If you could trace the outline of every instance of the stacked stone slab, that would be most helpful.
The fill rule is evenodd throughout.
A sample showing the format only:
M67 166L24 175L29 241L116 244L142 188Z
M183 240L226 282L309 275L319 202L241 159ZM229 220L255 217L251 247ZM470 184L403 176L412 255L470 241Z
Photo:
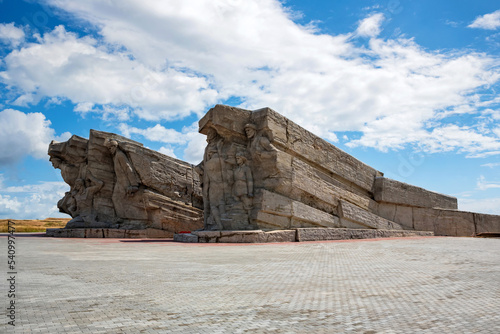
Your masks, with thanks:
M51 142L48 153L55 167L60 169L64 180L70 185L70 190L58 204L59 210L74 217L65 227L66 231L48 231L55 236L73 236L140 235L170 237L176 232L187 230L194 230L202 227L202 199L199 176L190 164L146 148L142 144L112 133L91 130L89 140L75 135L65 142ZM79 229L89 229L85 233ZM142 229L143 233L133 232Z
M378 215L399 224L408 230L434 231L435 235L450 236L472 236L484 233L491 233L500 231L500 216L468 212L458 210L456 198L436 193L414 186L386 178L380 177L375 180L374 189L374 198L378 204Z
M329 228L370 229L396 231L430 231L437 235L472 236L482 231L500 231L500 217L457 211L457 198L433 192L383 177L382 173L363 163L269 108L265 108L253 111L216 104L199 122L199 131L207 136L207 145L203 162L197 167L202 176L205 217L205 230L285 230L303 228Z

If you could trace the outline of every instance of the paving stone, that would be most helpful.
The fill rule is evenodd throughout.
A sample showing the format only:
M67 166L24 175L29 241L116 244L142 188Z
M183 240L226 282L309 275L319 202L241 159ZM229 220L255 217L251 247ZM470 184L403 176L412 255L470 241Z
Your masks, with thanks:
M500 333L500 239L438 237L267 244L184 244L163 240L133 239L68 239L24 236L17 236L16 328L7 326L5 314L7 298L2 298L0 333L321 333L360 333L369 334L392 333L490 333ZM5 278L7 237L0 236L0 247L4 252L0 259L0 268ZM1 289L6 292L6 280L2 279Z

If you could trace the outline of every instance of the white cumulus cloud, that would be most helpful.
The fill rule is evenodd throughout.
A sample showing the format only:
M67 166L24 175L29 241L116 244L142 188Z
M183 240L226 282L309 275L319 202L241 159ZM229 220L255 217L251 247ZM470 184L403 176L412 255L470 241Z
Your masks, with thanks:
M87 36L79 38L75 33L67 32L63 26L58 26L52 32L44 34L38 43L30 43L6 56L4 60L7 69L0 73L0 80L7 85L22 90L23 94L14 103L21 105L33 104L47 96L57 96L66 98L78 104L76 110L80 112L94 111L106 115L115 114L123 119L127 118L128 109L122 106L132 106L136 114L145 119L171 119L189 115L192 111L201 113L207 104L214 103L217 92L210 88L206 79L171 68L160 70L154 69L132 59L130 54L111 50L103 46L95 39ZM101 108L91 108L96 104L101 104Z
M500 27L500 10L497 10L497 11L477 17L468 27L471 28L477 28L491 30L495 30Z
M63 182L41 182L37 184L9 187L3 187L0 191L0 219L42 219L50 217L59 217L63 216L59 211L57 207L57 201L63 197L65 192L69 190L69 186Z
M65 133L60 136L56 136L54 130L50 127L51 123L45 117L42 113L25 113L12 109L0 110L0 165L10 165L15 163L27 155L31 155L39 159L43 159L47 158L47 152L49 143L53 140L66 140L70 137L70 133Z
M241 101L240 108L255 109L268 106L317 134L333 142L337 141L336 131L352 131L350 146L367 146L385 150L412 145L428 148L434 152L456 150L475 156L497 151L498 142L489 131L490 124L484 129L479 128L481 108L498 109L499 101L495 99L494 87L500 80L498 61L495 57L463 50L450 52L430 51L421 47L411 39L378 39L384 17L381 13L372 14L360 22L356 31L345 35L331 35L293 22L294 14L277 0L165 1L141 0L102 1L94 0L83 1L47 0L50 4L93 26L99 32L93 37L79 37L60 27L40 37L39 42L24 45L5 57L5 71L0 74L0 80L14 91L19 91L18 104L34 104L43 97L60 96L78 104L75 110L79 112L95 112L125 122L133 116L156 121L179 119L194 113L200 115L215 103L234 96ZM175 133L157 128L156 135L166 135L160 142L185 146L191 157L197 156L199 139L187 139L184 143L174 140ZM368 45L358 47L355 36L370 37ZM472 135L472 140L457 138L468 134ZM456 117L450 127L449 117Z
M9 44L13 46L17 46L24 41L25 35L24 31L22 29L15 27L13 23L5 24L1 23L3 24L0 24L0 40L4 43Z
M363 37L375 37L380 34L381 29L381 25L384 19L384 15L381 13L375 13L359 22L359 25L356 31L356 35Z
M180 147L183 151L183 155L182 159L193 164L197 164L202 160L204 149L206 145L206 137L198 132L197 121L191 125L183 128L181 132L170 128L166 128L159 124L144 129L130 126L122 122L118 127L118 128L124 137L131 137L134 135L139 135L150 141L169 144L160 148L158 152L177 158L174 152L175 147Z

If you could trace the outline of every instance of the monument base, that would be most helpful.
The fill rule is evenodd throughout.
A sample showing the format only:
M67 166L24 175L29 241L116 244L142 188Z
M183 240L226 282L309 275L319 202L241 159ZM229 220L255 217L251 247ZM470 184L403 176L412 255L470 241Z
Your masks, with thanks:
M434 236L434 232L424 231L396 230L366 229L330 228L296 228L298 229L265 231L260 230L244 231L197 231L190 233L174 234L174 241L190 243L258 243L281 242L293 242L316 241L359 239L364 239L400 237Z
M173 238L173 232L157 229L126 230L124 229L94 228L78 228L72 229L58 228L46 229L46 236L49 237L78 238L111 238L136 239L159 238Z

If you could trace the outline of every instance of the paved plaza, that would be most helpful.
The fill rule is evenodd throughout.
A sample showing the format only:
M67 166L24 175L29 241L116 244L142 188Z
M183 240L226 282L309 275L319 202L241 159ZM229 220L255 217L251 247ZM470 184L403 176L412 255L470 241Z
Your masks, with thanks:
M183 244L162 240L73 239L25 236L16 236L16 327L7 325L7 300L3 299L0 333L309 333L500 333L500 239L436 237L270 244ZM2 279L2 297L8 292L7 238L3 235L0 239Z

